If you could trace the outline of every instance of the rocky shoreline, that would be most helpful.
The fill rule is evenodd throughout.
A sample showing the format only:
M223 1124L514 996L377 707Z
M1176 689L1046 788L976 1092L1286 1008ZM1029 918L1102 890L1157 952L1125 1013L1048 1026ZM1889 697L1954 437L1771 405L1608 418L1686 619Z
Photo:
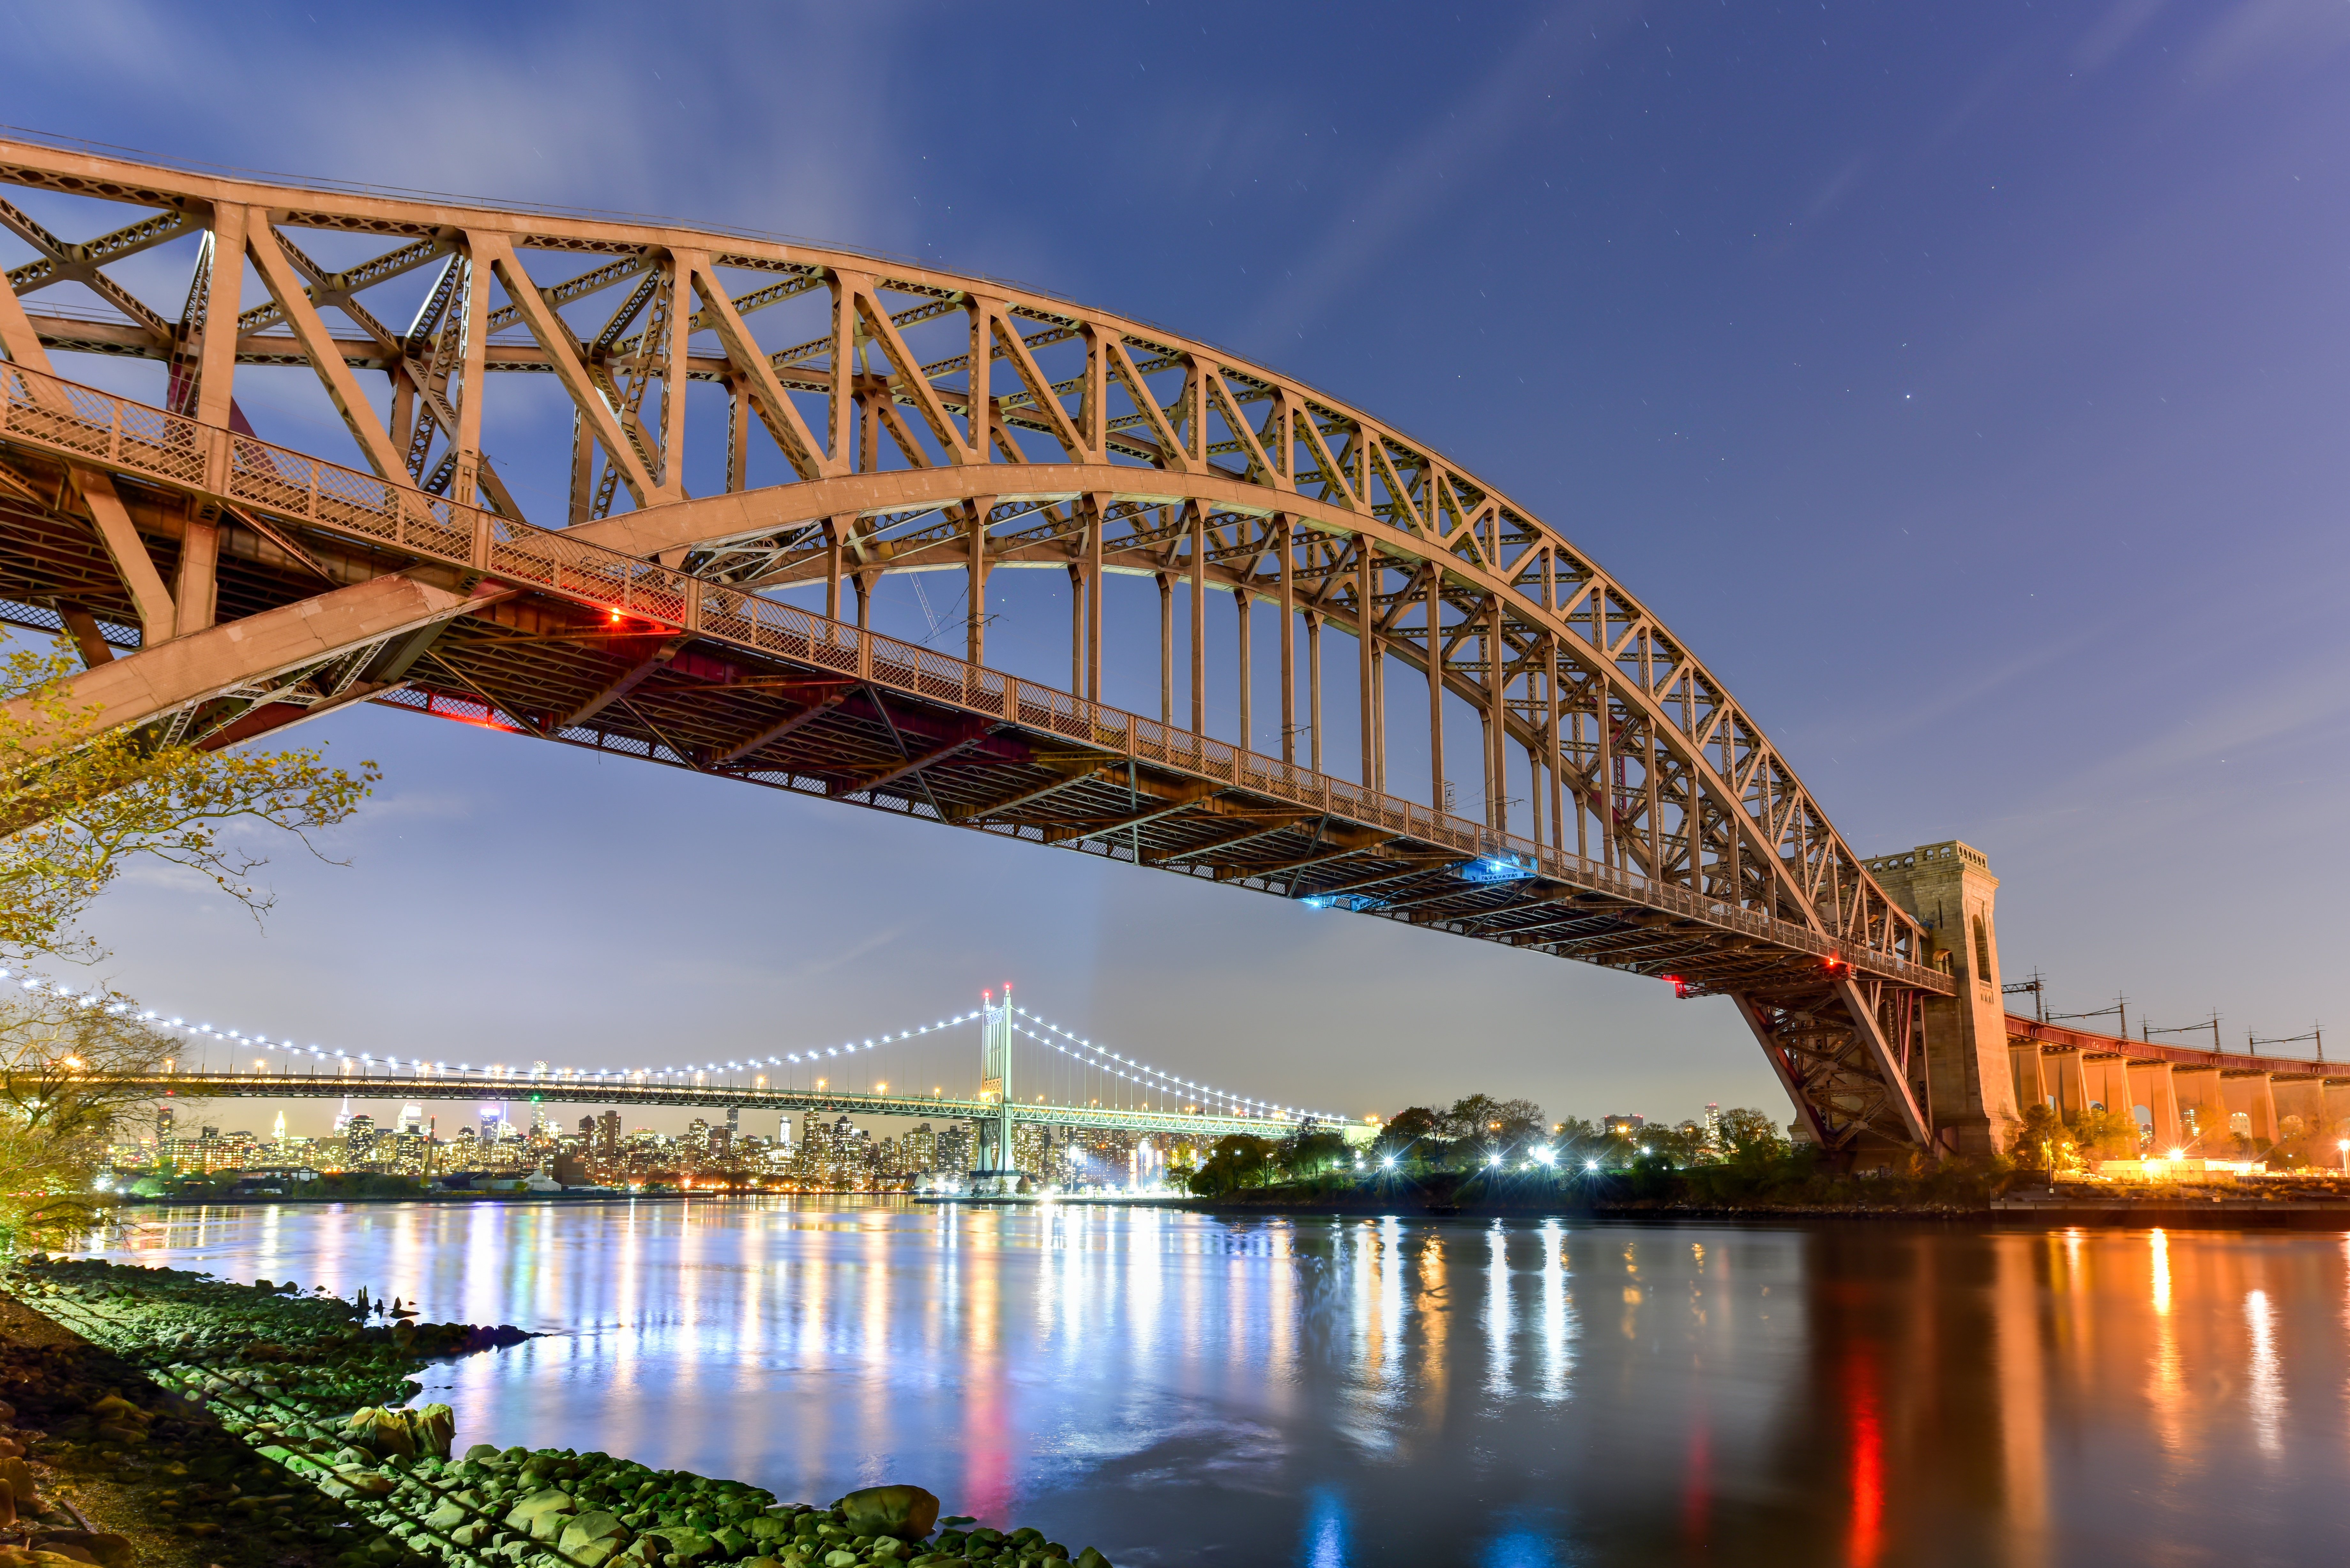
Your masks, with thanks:
M406 1407L422 1387L411 1375L434 1355L467 1354L528 1337L512 1327L369 1322L369 1305L264 1281L246 1287L179 1271L81 1261L21 1263L5 1282L16 1300L78 1336L87 1361L107 1363L110 1384L86 1375L41 1412L49 1423L29 1437L46 1469L140 1474L119 1505L126 1528L99 1549L69 1540L77 1521L44 1518L32 1539L70 1547L42 1568L80 1562L108 1568L177 1563L201 1544L203 1561L247 1568L851 1568L861 1565L1109 1568L1097 1550L1071 1551L1032 1527L1001 1532L967 1518L938 1519L938 1500L918 1487L866 1488L827 1507L791 1503L747 1483L652 1468L602 1453L474 1445L456 1453L457 1414L445 1405ZM181 1428L213 1441L203 1467L151 1463L147 1449ZM0 1357L35 1350L0 1322ZM25 1380L9 1360L0 1363L0 1398ZM30 1568L31 1558L11 1563L0 1532L0 1568Z

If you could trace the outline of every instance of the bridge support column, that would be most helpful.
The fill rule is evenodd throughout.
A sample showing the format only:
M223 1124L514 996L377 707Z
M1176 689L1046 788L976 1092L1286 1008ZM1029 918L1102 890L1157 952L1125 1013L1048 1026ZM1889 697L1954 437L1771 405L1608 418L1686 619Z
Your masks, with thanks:
M1972 1157L2003 1151L2013 1137L2018 1112L1996 950L1993 909L1998 882L1981 852L1954 840L1867 862L1869 869L1891 898L1929 929L1938 951L1948 955L1959 984L1954 996L1925 998L1923 1008L1930 1111L1936 1141L1942 1148Z
M2217 1067L2173 1066L2172 1080L2178 1096L2182 1124L2188 1137L2182 1141L2195 1157L2219 1157L2225 1151L2230 1136L2228 1109Z
M2145 1106L2150 1116L2154 1149L2158 1153L2184 1146L2185 1139L2170 1064L2166 1062L2133 1062L2128 1065L2131 1106Z
M2324 1135L2329 1143L2350 1136L2350 1079L2327 1079L2323 1085L2322 1115L2324 1129Z
M2322 1080L2313 1076L2272 1077L2271 1087L2281 1139L2292 1132L2315 1139L2323 1136L2324 1113ZM2314 1149L2313 1153L2323 1162L2323 1152ZM2288 1123L2297 1119L2298 1127L2288 1129Z
M2228 1109L2230 1131L2233 1130L2233 1116L2241 1115L2246 1117L2245 1136L2257 1140L2273 1141L2277 1135L2277 1116L2269 1075L2265 1073L2221 1073L2220 1092Z

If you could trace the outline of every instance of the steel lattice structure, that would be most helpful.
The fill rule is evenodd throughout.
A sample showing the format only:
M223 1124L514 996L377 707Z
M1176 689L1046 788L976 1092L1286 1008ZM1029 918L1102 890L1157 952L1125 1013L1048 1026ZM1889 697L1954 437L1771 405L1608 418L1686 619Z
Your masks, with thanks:
M986 279L775 239L673 224L196 173L36 142L0 141L0 184L120 203L134 219L75 244L0 199L0 222L37 253L0 292L0 338L11 363L0 408L0 590L9 619L71 629L94 664L78 688L113 721L223 745L369 700L1357 909L1731 994L1816 1137L1834 1150L1924 1141L1915 1002L1954 989L1929 934L1883 891L1759 728L1680 640L1586 555L1492 485L1385 423L1279 373L1144 323ZM567 516L528 519L481 447L484 407L505 373L552 375L573 410ZM989 575L1010 566L1066 570L1073 590L1070 688L1056 691L986 668ZM1277 617L1280 754L1262 755L1206 734L1205 595L1235 595L1242 735L1253 734L1251 611ZM234 396L254 366L307 367L367 464L348 469L253 438ZM1125 572L1158 585L1160 712L1153 719L1101 704L1106 577ZM908 570L958 573L969 602L962 660L866 629L872 584ZM1426 685L1433 807L1388 793L1386 696L1395 674ZM1351 781L1325 772L1323 631L1351 637L1361 752ZM1479 716L1487 820L1443 812L1445 695ZM192 263L181 314L165 317L108 275L109 265L177 243ZM61 351L157 361L157 395L136 402L53 376ZM723 490L687 493L688 441L721 443ZM1189 715L1175 712L1178 588L1189 610ZM687 414L691 382L722 386L724 425ZM102 306L43 310L42 289L78 282ZM380 248L341 268L311 256L357 234ZM777 601L776 589L822 583L824 616ZM1524 834L1506 818L1513 767L1526 780ZM751 486L754 450L790 478ZM385 419L359 378L388 379Z

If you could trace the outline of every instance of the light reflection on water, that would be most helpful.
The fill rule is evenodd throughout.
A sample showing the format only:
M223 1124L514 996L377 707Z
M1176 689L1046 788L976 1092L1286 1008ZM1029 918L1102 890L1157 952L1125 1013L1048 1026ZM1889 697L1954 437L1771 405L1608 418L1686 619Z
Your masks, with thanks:
M1230 1220L1148 1210L905 1208L884 1202L671 1200L589 1204L375 1205L159 1210L131 1250L142 1260L418 1300L428 1316L548 1329L553 1336L435 1369L429 1391L457 1407L461 1440L590 1449L768 1485L785 1497L824 1501L858 1484L911 1480L989 1522L1030 1522L1124 1563L1519 1564L1720 1562L1879 1565L2340 1562L2350 1543L2350 1237L2101 1231L1994 1234L1876 1226L1797 1231L1387 1219Z

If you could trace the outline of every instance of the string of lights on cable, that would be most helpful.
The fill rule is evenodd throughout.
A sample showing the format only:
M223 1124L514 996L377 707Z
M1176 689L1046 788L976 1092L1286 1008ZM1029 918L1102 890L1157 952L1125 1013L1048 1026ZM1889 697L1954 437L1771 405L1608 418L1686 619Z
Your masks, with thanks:
M1310 1116L1315 1119L1331 1121L1345 1119L1333 1114L1307 1112L1232 1094L1170 1074L1098 1046L1016 1005L1012 1011L1057 1037L1107 1060L1094 1064L1145 1086L1184 1090L1234 1106L1293 1117ZM1067 1053L1064 1047L1022 1028L1021 1033ZM1130 1067L1149 1077L1137 1077L1123 1069Z
M336 1064L339 1073L362 1076L378 1068L495 1084L543 1081L659 1085L706 1080L707 1075L789 1066L818 1067L845 1056L854 1057L983 1020L984 1012L975 1011L866 1039L771 1055L666 1066L584 1069L456 1064L365 1052L355 1054L240 1030L143 1010L95 986L85 992L36 976L18 976L0 967L0 981L14 980L19 988L95 1007L234 1052ZM1149 1091L1200 1102L1214 1102L1234 1114L1285 1120L1341 1121L1336 1115L1310 1112L1225 1091L1152 1066L1081 1037L1019 1006L1010 1010L1035 1028L1014 1023L1014 1032L1093 1071L1104 1072Z

